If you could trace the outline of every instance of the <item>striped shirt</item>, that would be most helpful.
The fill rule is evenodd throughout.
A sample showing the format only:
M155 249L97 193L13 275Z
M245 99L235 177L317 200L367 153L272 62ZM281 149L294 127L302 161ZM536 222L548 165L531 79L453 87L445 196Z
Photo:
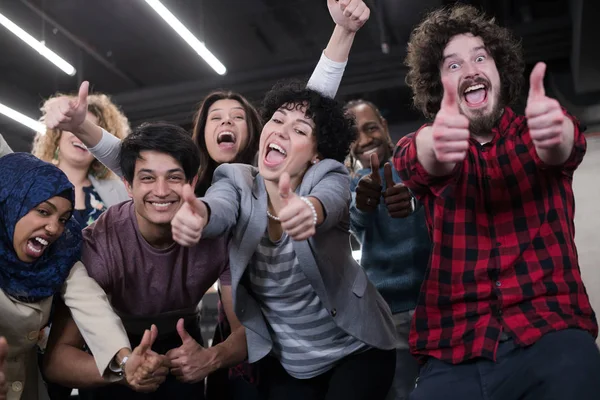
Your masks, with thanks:
M295 253L292 240L285 233L278 242L272 242L266 233L263 237L250 263L248 271L251 289L260 306L268 325L273 343L273 354L281 363L284 369L292 376L299 379L308 379L322 374L332 368L337 361L360 350L366 350L367 345L348 334L336 325L303 272Z

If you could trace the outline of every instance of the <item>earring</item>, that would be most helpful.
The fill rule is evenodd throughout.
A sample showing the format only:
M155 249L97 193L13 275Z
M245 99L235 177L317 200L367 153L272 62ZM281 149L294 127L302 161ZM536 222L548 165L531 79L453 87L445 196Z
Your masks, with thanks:
M56 166L59 164L59 147L57 146L52 160L52 164Z
M313 165L317 163L318 161L318 159L313 159L311 162Z

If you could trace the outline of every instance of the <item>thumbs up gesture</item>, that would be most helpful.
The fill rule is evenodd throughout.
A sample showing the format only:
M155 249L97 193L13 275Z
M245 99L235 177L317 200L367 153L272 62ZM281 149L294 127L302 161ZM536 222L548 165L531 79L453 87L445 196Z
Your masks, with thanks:
M179 244L183 246L193 246L200 240L203 229L208 222L208 208L204 203L196 197L190 185L186 184L183 188L182 193L182 197L184 201L182 205L175 215L171 223L173 239Z
M6 359L8 355L8 346L7 342L5 338L1 337L0 340L0 400L6 400L8 395L8 384L6 376Z
M370 161L371 173L362 177L357 184L356 193L356 207L363 212L372 212L376 210L380 202L382 191L382 186L379 171L380 165L377 154L371 154Z
M432 127L433 151L438 162L443 163L457 163L464 160L468 150L469 144L468 140L470 136L468 118L460 113L458 102L458 98L455 88L454 90L445 78L442 82L444 89L444 93L440 109L437 114Z
M80 86L78 95L75 99L68 96L62 96L49 100L45 106L45 115L44 122L49 129L58 129L76 133L77 130L85 120L87 115L88 99L89 82L85 81Z
M314 202L309 198L304 198L299 196L291 190L290 177L288 173L284 171L279 179L279 195L281 199L282 208L280 210L278 215L282 228L293 240L298 241L305 240L312 236L316 233L316 212L315 207L316 199Z
M162 384L166 378L168 370L165 365L166 359L162 356L152 351L151 348L155 341L158 334L156 326L152 325L151 329L145 331L140 344L131 353L125 365L124 370L125 384L136 391L146 393L155 391Z
M530 76L530 88L525 113L530 135L536 149L549 149L561 144L563 137L565 116L557 100L546 97L543 80L545 75L546 67L545 63L537 63Z
M195 383L201 381L217 368L210 363L214 358L210 349L206 349L193 339L185 329L183 319L179 319L177 323L176 328L182 342L181 346L167 352L166 357L170 365L170 371L178 380L188 383Z
M412 195L406 186L401 183L395 183L393 179L392 168L391 163L386 163L384 166L384 176L386 183L386 189L383 194L384 201L388 210L388 214L393 218L404 218L410 215L414 210L413 199Z

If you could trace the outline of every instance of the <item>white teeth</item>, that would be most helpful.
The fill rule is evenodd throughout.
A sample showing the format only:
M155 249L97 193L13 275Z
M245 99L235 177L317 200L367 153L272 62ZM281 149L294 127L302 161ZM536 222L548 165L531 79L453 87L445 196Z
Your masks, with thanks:
M274 143L270 143L268 147L271 149L275 150L279 152L284 155L287 155L287 152L280 146Z
M171 202L165 203L160 203L152 202L151 204L155 206L155 207L164 208L165 208L172 204Z
M235 142L235 135L233 132L229 131L225 131L220 133L219 134L217 140L221 141L226 136L230 137L228 138L230 142Z
M35 253L39 254L44 249L36 249L33 245L32 247L31 243L28 243L27 246L29 249Z
M47 241L40 237L36 237L35 240L44 246L47 246L49 244L48 241Z
M482 84L476 84L478 85L474 85L467 88L464 93L469 93L469 92L481 89L485 89L485 86Z
M371 149L363 152L364 155L369 155L376 152L378 150L377 146L376 148Z
M72 142L73 146L86 150L88 150L86 146L81 143L77 142Z

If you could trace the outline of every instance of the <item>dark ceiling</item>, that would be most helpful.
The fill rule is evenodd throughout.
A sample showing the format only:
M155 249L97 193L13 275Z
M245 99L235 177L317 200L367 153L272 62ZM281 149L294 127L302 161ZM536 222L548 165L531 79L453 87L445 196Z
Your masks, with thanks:
M0 12L34 36L42 40L78 70L75 77L68 76L47 61L5 29L0 26L0 102L37 119L44 98L56 92L73 92L82 80L90 80L93 90L111 94L134 125L147 120L167 120L188 127L195 108L205 94L215 88L226 88L238 91L257 102L265 91L277 80L290 77L308 78L333 28L327 9L326 0L161 0L227 67L227 75L219 76L142 0L0 0ZM597 0L475 0L462 2L482 7L522 38L528 64L544 59L557 76L555 86L563 88L570 100L583 98L586 103L596 101L599 87L592 88L580 80L600 81L597 75L588 76L591 64L600 75L597 50L590 59L586 50L596 44L589 36L600 38L596 20L590 20L590 14L597 13ZM410 106L410 93L404 83L404 47L410 31L426 10L452 1L440 0L371 0L372 17L357 37L340 92L340 99L364 97L380 105L392 126L415 123L420 117ZM16 150L28 151L33 132L0 115L0 131ZM382 42L390 46L389 55L382 52Z

